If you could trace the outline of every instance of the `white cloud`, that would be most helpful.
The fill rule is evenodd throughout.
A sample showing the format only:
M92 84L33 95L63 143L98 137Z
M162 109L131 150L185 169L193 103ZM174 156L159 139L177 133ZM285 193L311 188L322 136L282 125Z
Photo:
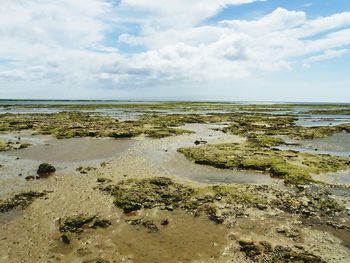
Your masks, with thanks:
M2 82L8 84L17 81L24 85L50 85L68 90L73 87L80 90L91 87L122 88L133 86L144 86L189 83L202 83L208 81L229 81L249 77L252 73L288 70L301 64L308 65L323 60L343 56L350 41L350 11L310 20L305 12L288 10L280 8L256 20L227 20L216 23L201 25L204 20L216 14L225 6L251 3L255 0L191 0L168 1L124 0L118 6L107 0L30 0L2 0L0 7L0 90ZM129 45L130 50L139 45L146 50L141 52L122 53L113 44ZM139 29L134 34L126 33L111 35L116 30L129 29L130 23ZM106 46L105 41L107 37L111 46Z
M149 13L148 23L156 24L160 27L186 27L194 25L214 15L228 5L239 5L246 4L258 1L266 1L264 0L193 0L152 0L153 1L145 0L122 0L122 8L127 9L125 10L131 9L140 11L144 13Z
M348 53L348 49L342 49L338 50L327 50L322 53L322 54L315 56L310 57L304 60L304 66L306 67L310 67L310 63L313 63L327 60L335 58L341 57L347 53Z

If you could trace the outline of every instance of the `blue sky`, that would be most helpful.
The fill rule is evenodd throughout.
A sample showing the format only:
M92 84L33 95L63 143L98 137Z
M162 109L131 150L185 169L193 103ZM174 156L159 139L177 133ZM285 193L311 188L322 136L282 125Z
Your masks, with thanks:
M0 7L0 98L55 99L151 99L222 100L297 101L321 101L350 102L350 77L348 71L350 64L350 1L346 0L189 0L121 0L117 1L105 0L4 0Z

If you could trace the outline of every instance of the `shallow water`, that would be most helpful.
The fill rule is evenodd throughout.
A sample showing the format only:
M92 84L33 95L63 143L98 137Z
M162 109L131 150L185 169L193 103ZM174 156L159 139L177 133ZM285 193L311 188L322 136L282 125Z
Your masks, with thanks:
M350 116L348 115L312 115L310 116L304 117L300 117L295 123L296 125L301 126L307 127L328 126L335 126L337 125L350 123Z
M328 154L338 156L343 156L347 157L350 156L350 133L339 133L323 138L304 140L296 141L303 146L281 146L277 148L284 149L291 149L299 151L309 152L315 154Z
M125 139L116 139L75 138L71 139L62 139L64 140L52 139L48 140L43 144L34 145L25 149L9 152L6 155L19 157L25 159L47 162L74 162L94 160L105 159L110 157L114 157L123 153L133 144L133 140Z
M59 140L46 136L21 136L21 139L32 143L33 145L25 149L0 153L0 164L4 166L0 168L0 197L4 196L12 192L17 192L38 183L38 181L26 181L25 176L35 176L38 167L40 163L45 162L51 163L55 166L57 174L69 174L81 165L86 166L99 166L102 161L108 161L111 159L117 158L125 153L135 142L129 139L85 138L79 138ZM2 135L1 138L16 139L19 135Z
M195 147L194 142L196 139L208 141L208 143L219 143L229 141L240 141L243 139L238 136L225 134L219 131L211 130L214 128L222 128L224 125L192 124L188 124L180 128L188 129L195 132L195 134L179 136L166 139L168 141L162 145L153 149L148 148L144 154L150 158L154 164L158 166L160 170L175 176L203 183L209 183L213 184L224 183L241 183L264 184L270 184L276 182L276 179L272 178L267 174L251 171L242 171L226 169L220 169L205 165L196 164L188 159L182 154L176 151L182 147Z
M106 235L117 247L122 255L131 257L134 262L187 262L196 259L200 262L206 258L210 258L214 259L220 256L220 251L227 242L227 231L224 226L218 226L211 222L207 218L201 217L195 217L182 211L177 211L169 212L165 211L153 210L145 213L158 225L163 218L168 218L170 222L168 226L160 226L159 232L155 233L150 233L142 226L133 226L121 224L120 231L115 231L111 234Z

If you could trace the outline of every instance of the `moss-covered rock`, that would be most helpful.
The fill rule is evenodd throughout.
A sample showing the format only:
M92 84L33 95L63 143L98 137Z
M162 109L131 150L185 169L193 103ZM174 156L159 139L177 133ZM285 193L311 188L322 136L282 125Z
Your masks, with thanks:
M182 153L189 159L198 164L210 165L219 168L233 169L254 170L268 173L272 176L284 179L286 183L297 184L303 184L312 182L311 174L330 172L347 169L350 164L350 158L300 152L289 150L280 150L268 147L268 145L273 145L280 142L279 140L267 139L259 137L255 137L253 141L249 140L245 143L239 144L232 143L224 144L206 145L198 147L184 148L177 150Z
M5 200L1 200L0 203L0 213L8 212L9 211L18 208L23 209L30 205L34 200L47 194L44 192L40 192L28 191L30 192L25 192L14 195L14 197Z

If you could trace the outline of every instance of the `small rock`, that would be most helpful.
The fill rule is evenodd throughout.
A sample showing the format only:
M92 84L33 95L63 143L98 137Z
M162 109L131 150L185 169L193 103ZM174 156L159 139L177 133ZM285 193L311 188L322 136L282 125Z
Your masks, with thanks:
M111 225L111 221L106 219L96 219L93 224L92 228L96 228L98 227L102 228L106 228Z
M106 178L98 178L97 181L99 183L111 182L111 180Z
M61 237L61 239L63 243L68 245L69 243L70 245L71 241L68 235L69 234L62 234Z
M202 144L206 144L209 142L202 140L197 140L193 143L196 145Z
M43 164L40 164L38 169L37 172L38 175L49 174L51 174L55 172L56 170L54 166L50 164L46 163L41 163Z
M166 219L162 219L161 221L161 225L165 226L169 224L169 220L165 218Z

